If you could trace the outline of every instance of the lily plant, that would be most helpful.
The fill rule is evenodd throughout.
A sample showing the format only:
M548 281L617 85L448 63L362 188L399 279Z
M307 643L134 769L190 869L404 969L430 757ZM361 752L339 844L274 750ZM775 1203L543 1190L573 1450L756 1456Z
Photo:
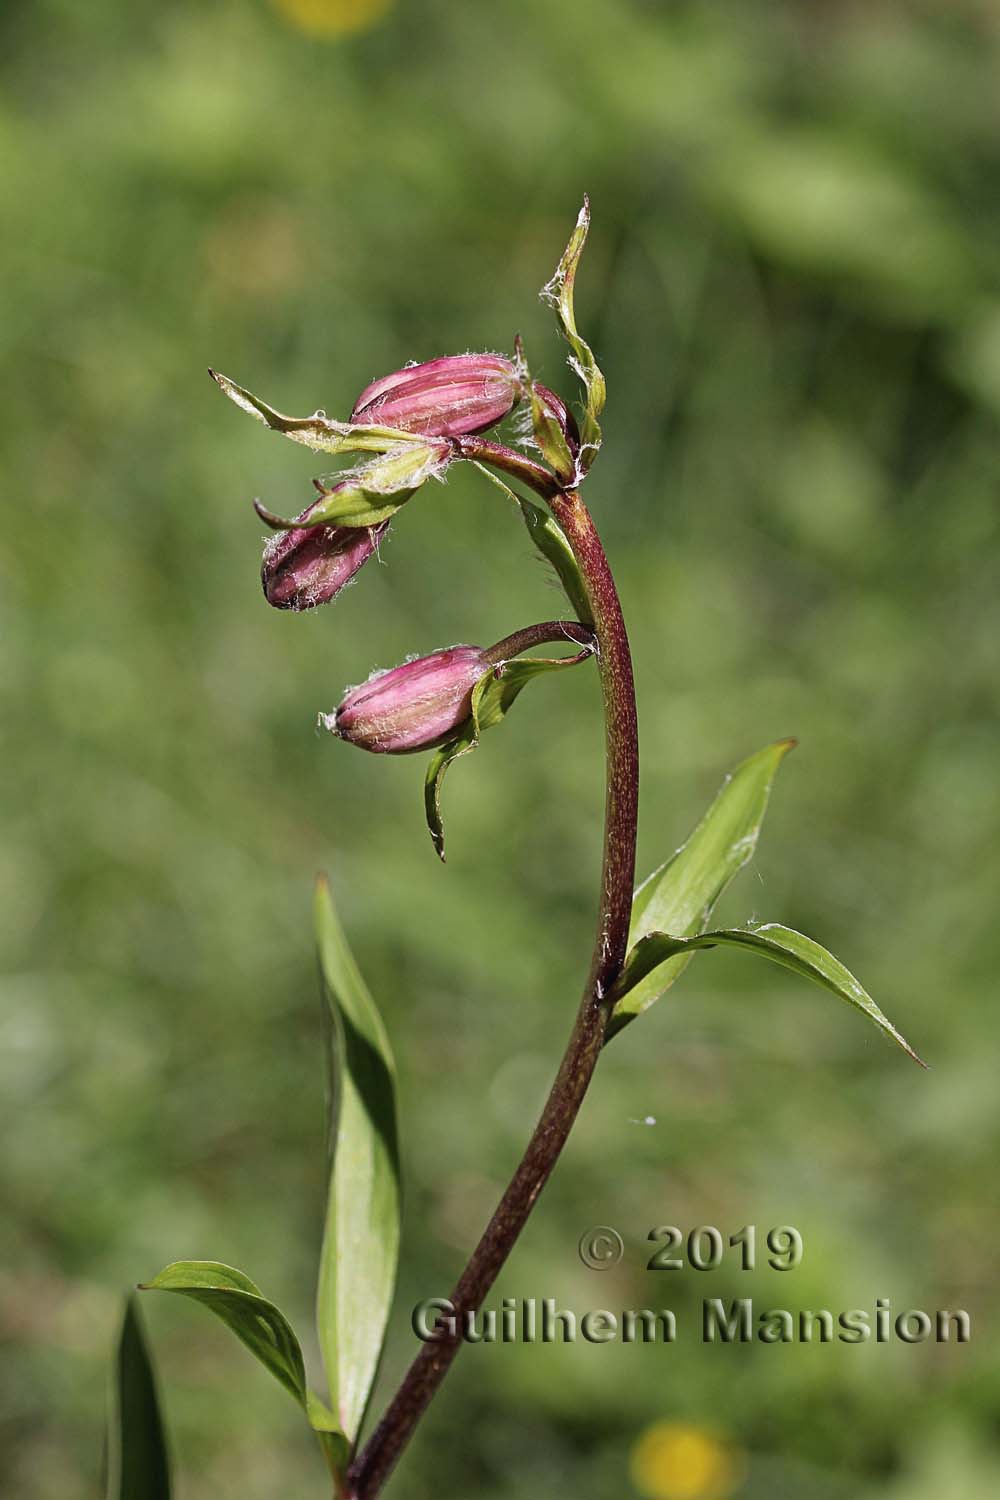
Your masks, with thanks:
M573 668L596 671L603 702L606 758L604 833L596 933L580 1002L548 1097L518 1166L448 1299L455 1316L420 1346L384 1412L363 1440L366 1413L390 1315L399 1252L400 1158L392 1053L385 1027L352 957L324 879L317 885L315 911L329 1058L328 1203L318 1271L317 1322L328 1387L320 1396L308 1387L299 1341L285 1317L244 1272L211 1260L173 1262L141 1288L179 1293L204 1304L251 1350L298 1405L323 1451L337 1500L375 1500L462 1346L456 1330L479 1309L519 1236L562 1150L605 1047L653 1006L698 952L726 945L779 964L846 1001L917 1062L921 1061L855 977L817 941L774 921L735 928L712 927L712 909L731 880L752 859L775 776L794 740L782 739L759 750L733 769L689 839L634 891L639 774L636 706L629 643L615 580L582 490L601 451L605 379L577 325L573 292L590 222L587 201L543 298L552 306L582 393L579 414L531 375L520 338L510 354L454 354L400 369L363 389L348 420L283 415L220 373L210 372L225 396L269 429L318 452L351 461L333 482L316 480L316 498L296 517L285 520L255 501L256 511L272 533L262 556L265 598L278 609L308 610L330 603L376 552L387 529L413 495L460 463L472 464L510 499L566 594L568 617L518 626L493 645L458 644L372 676L319 721L338 740L378 754L428 753L423 802L434 847L443 859L442 784L448 768L502 721L529 680ZM108 1451L108 1500L169 1496L168 1458L148 1348L131 1298L119 1343ZM517 436L510 444L488 435L517 408Z

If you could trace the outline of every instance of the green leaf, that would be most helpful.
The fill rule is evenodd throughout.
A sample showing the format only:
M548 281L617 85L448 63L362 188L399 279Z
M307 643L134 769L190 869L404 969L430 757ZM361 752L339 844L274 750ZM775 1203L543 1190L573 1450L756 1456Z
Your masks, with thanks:
M637 889L633 902L630 941L632 945L651 932L667 932L680 937L695 936L707 927L714 906L729 883L753 856L775 773L795 741L787 738L763 749L740 764L726 780L713 803L686 843ZM607 1041L651 1005L678 978L693 954L681 952L633 985L614 1008L607 1031Z
M352 1446L357 1439L380 1357L394 1288L399 1248L400 1192L394 1065L385 1028L355 963L334 910L327 881L321 877L316 887L315 920L324 997L330 1083L328 1200L320 1267L317 1306L320 1339L333 1407Z
M437 749L429 764L425 779L425 814L435 849L443 863L445 858L441 798L442 783L447 770L456 759L477 748L483 732L500 724L516 698L533 677L578 664L593 654L593 647L587 647L571 656L560 658L522 658L494 665L476 682L471 699L471 716L457 736Z
M816 941L786 927L770 923L745 929L722 929L684 938L658 932L645 935L631 951L615 988L624 995L647 976L655 974L659 966L693 950L723 945L738 947L769 959L827 989L864 1013L886 1035L922 1066L927 1067L906 1040L896 1029L849 970Z
M560 327L572 350L569 363L584 385L586 394L584 418L581 430L580 464L584 472L589 469L601 445L601 429L598 420L603 410L606 397L605 380L589 345L578 332L574 304L575 278L588 234L590 222L589 199L585 197L575 228L553 276L540 295L555 308Z
M375 425L344 423L329 418L321 410L301 419L283 415L225 376L210 369L209 374L223 392L239 407L257 420L292 440L315 450L333 453L365 452L384 453L402 444L422 443L426 440L420 435L403 430Z
M553 517L514 491L497 475L477 461L474 465L519 508L532 541L546 560L553 566L570 603L581 623L592 626L593 619L581 573L565 533Z
M140 1285L140 1291L161 1290L179 1293L203 1304L225 1323L305 1409L308 1397L302 1355L296 1336L281 1312L263 1296L256 1284L242 1272L222 1263L211 1261L178 1261L170 1264L151 1281Z
M215 1261L183 1261L170 1264L150 1282L141 1285L139 1289L177 1292L205 1305L241 1340L301 1406L318 1437L330 1470L338 1482L350 1458L350 1446L334 1414L307 1388L301 1348L291 1326L276 1306L264 1297L254 1282L241 1271Z
M153 1366L134 1297L128 1296L116 1353L109 1409L106 1460L106 1500L170 1500L171 1488L168 1453L162 1417L160 1412Z
M252 1280L239 1270L215 1261L178 1261L170 1264L151 1281L140 1285L140 1291L161 1290L182 1294L208 1307L245 1345L308 1412L310 1400L299 1343L289 1323L275 1305L266 1299Z

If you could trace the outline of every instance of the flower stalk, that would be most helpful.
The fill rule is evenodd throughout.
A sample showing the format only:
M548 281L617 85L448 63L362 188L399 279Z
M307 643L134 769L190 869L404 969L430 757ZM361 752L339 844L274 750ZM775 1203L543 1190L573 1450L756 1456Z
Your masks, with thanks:
M592 618L605 719L606 773L604 842L597 930L590 971L570 1037L554 1083L527 1148L497 1208L451 1294L455 1328L462 1326L464 1315L478 1311L510 1253L558 1159L583 1102L601 1052L611 1008L610 993L623 964L627 946L634 875L638 809L638 742L634 682L628 637L615 584L598 532L582 499L575 490L560 490L547 497L577 560ZM376 1429L347 1472L347 1500L375 1500L460 1349L460 1339L443 1335L422 1345Z

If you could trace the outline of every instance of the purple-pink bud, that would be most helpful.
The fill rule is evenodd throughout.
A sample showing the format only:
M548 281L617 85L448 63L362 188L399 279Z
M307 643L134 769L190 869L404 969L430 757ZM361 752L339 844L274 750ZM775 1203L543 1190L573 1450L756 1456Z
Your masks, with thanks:
M481 647L459 645L412 660L391 670L374 675L367 682L349 691L333 714L320 716L325 726L342 739L375 753L407 753L435 747L456 731L470 716L472 691L477 681L488 671L492 663Z
M437 436L469 435L483 432L505 418L521 396L521 383L515 364L502 356L490 354L470 354L444 357L407 367L373 382L359 395L350 422L392 427Z
M318 526L297 528L281 532L265 545L261 575L264 593L269 604L280 609L303 611L331 601L374 553L389 524L387 520L376 527ZM304 523L323 501L321 497L296 518Z

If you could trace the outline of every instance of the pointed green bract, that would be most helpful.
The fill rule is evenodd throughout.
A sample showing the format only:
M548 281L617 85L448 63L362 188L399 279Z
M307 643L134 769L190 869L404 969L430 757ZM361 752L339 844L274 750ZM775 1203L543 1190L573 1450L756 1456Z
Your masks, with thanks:
M581 434L580 468L585 474L589 469L602 442L599 420L606 400L606 387L603 374L589 345L579 333L576 322L574 300L576 274L589 231L590 219L589 199L585 197L576 225L554 275L542 290L542 297L554 307L561 330L572 350L570 364L584 385L586 396Z
M657 932L644 936L631 951L616 987L623 996L648 976L655 975L660 966L693 950L721 945L737 947L766 958L827 989L861 1011L887 1036L924 1068L923 1061L887 1018L864 988L845 966L817 942L792 929L774 923L745 929L722 929L684 938Z
M280 517L256 500L253 504L258 517L273 531L298 530L307 527L330 526L362 528L374 527L391 518L414 493L415 489L403 489L391 500L383 500L360 486L353 486L343 489L338 487L311 509L307 520Z
M399 445L426 442L422 436L400 429L371 425L338 422L319 411L301 419L281 414L248 391L218 372L210 370L210 375L223 392L239 407L257 420L292 440L315 450L337 454L356 452L384 453Z
M474 466L507 495L520 511L531 539L542 555L553 567L568 599L581 623L592 626L593 619L578 564L563 530L552 516L515 492L497 475L477 461Z
M776 771L795 741L789 738L766 747L740 764L726 780L712 804L686 843L638 888L633 901L630 945L652 932L666 932L677 937L691 937L706 929L714 906L729 883L753 856ZM692 957L692 951L681 951L633 984L616 1004L607 1031L608 1040L650 1006L678 977Z
M352 1446L357 1439L381 1353L395 1282L399 1246L400 1192L394 1065L385 1028L352 956L337 918L326 879L319 879L316 890L315 921L324 998L330 1081L328 1198L317 1297L319 1335L333 1408Z
M447 771L455 760L478 747L478 735L470 719L458 736L441 746L433 753L425 775L424 792L425 817L435 850L442 862L445 862L445 842L441 799L443 782Z
M516 659L494 666L478 680L472 693L470 718L458 735L436 750L429 764L425 779L425 814L436 852L444 862L444 835L441 805L441 790L444 777L451 764L458 758L477 748L482 733L500 724L516 698L531 679L548 672L576 665L593 654L592 648L586 648L571 656L560 658L532 658Z
M447 466L447 456L441 444L424 444L389 451L347 474L329 489L322 490L320 498L309 507L307 519L279 517L257 501L254 506L257 514L272 530L283 531L317 526L358 527L373 527L392 517L430 477L442 474Z
M170 1500L171 1488L168 1452L152 1363L135 1298L130 1296L125 1301L125 1309L115 1358L109 1405L106 1457L106 1500Z

